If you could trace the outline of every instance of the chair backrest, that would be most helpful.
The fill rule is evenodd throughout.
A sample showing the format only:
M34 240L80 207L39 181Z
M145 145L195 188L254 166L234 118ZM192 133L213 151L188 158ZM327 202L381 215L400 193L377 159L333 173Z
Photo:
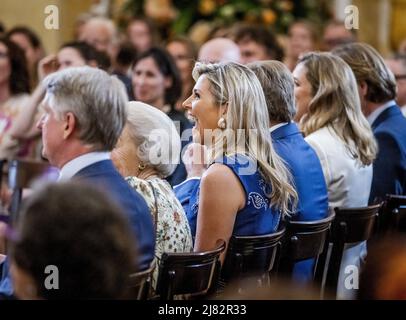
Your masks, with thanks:
M12 195L10 207L10 213L12 222L16 221L18 217L18 213L20 209L22 194L23 189L30 187L34 180L42 176L51 170L55 170L55 168L51 166L47 163L37 161L23 160L13 160L9 163L8 174L8 181L9 187L12 191Z
M311 221L286 221L286 230L284 238L279 272L289 276L292 273L295 263L312 258L315 259L315 263L313 271L313 275L314 275L319 261L320 262L320 270L324 269L325 257L327 253L330 228L335 216L334 210L330 208L327 217L319 220Z
M403 217L402 213L406 207L406 196L398 195L392 195L388 194L380 210L379 217L379 232L382 233L397 231L406 231L406 222Z
M341 263L345 244L350 243L357 243L368 240L372 237L380 208L382 204L372 205L372 206L357 208L335 208L336 216L332 224L332 229L330 242L332 242L332 248L328 266L326 282L326 287L330 288L332 292L336 292Z
M136 300L147 300L150 295L152 276L154 270L156 265L154 260L149 269L131 274L129 278L129 295L132 299L133 296Z
M206 295L216 281L216 277L220 264L219 259L221 254L225 249L225 241L221 239L214 250L202 252L182 253L163 253L159 266L159 271L157 283L157 288L156 292L162 300L172 300L175 295L189 295L192 297Z
M233 280L241 280L244 278L250 278L254 276L263 284L263 280L268 281L270 276L277 272L281 248L282 238L285 232L285 228L281 226L280 230L274 233L270 234L254 236L232 236L229 242L228 249L221 273L221 281L226 284Z

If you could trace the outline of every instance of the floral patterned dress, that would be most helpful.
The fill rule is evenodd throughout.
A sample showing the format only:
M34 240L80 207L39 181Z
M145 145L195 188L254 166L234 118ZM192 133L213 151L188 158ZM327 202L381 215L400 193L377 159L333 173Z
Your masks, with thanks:
M156 244L155 255L157 263L153 276L152 286L155 290L161 256L165 252L192 252L193 246L191 232L185 212L179 201L176 197L171 187L167 181L155 176L145 180L134 177L127 177L126 180L133 189L143 196L149 208L156 225ZM158 208L155 207L157 203ZM157 199L155 201L155 195Z

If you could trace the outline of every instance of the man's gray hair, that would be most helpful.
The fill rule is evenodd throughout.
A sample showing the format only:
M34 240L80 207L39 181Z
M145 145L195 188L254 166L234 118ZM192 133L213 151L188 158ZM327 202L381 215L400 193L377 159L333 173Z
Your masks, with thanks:
M87 67L81 67L77 68L69 68L50 75L44 79L44 84L46 88L46 95L45 100L60 120L66 113L70 112L74 114L78 131L79 137L84 144L91 145L95 151L109 151L113 149L124 127L127 115L126 110L128 99L124 85L115 77L110 75L104 71L95 68Z
M163 178L172 174L179 162L181 147L180 137L172 120L164 113L156 108L144 103L137 101L128 102L128 111L127 126L129 134L137 149L139 159L146 165L155 168Z

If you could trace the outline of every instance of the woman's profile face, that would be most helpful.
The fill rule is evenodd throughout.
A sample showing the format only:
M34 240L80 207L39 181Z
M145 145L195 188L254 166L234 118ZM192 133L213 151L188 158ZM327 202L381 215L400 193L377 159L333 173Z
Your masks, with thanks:
M190 118L195 121L193 129L193 138L195 142L199 142L198 134L200 137L200 143L203 144L210 142L205 140L204 133L209 134L214 130L218 128L218 121L221 116L221 108L215 103L215 99L210 90L210 84L205 75L201 75L198 79L193 89L193 93L188 99L184 101L183 106L187 111Z
M170 78L164 76L161 72L156 64L155 60L151 57L147 57L138 61L133 70L133 74L132 78L133 88L136 100L138 100L151 105L160 109L165 103L165 91L171 84Z
M294 82L295 86L294 87L294 92L297 112L295 118L295 122L299 122L302 117L308 112L309 104L313 97L312 92L312 88L310 83L307 79L306 74L307 74L307 70L303 63L299 63L296 67L293 72Z
M6 45L4 43L0 42L0 84L4 83L8 83L10 78L11 72L11 67L9 58L8 53L8 49Z

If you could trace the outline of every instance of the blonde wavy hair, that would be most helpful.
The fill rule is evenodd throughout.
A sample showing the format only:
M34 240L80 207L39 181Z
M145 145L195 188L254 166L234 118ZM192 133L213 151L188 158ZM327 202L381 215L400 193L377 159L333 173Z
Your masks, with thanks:
M335 48L331 53L343 59L351 68L359 85L364 82L368 85L365 99L375 103L383 103L396 98L396 80L393 74L387 66L379 53L371 46L365 43L351 43Z
M301 127L306 136L323 127L328 126L345 142L347 149L354 158L360 160L363 165L370 165L376 157L377 151L377 144L370 126L367 121L362 112L358 92L357 83L354 75L351 69L340 57L327 53L313 53L305 54L299 61L306 68L306 77L311 86L313 97L310 102L308 112L301 120Z
M232 62L213 64L206 64L198 62L194 67L193 76L195 80L204 75L210 84L209 88L214 97L214 101L219 107L227 103L228 107L225 117L226 127L221 136L217 135L211 148L211 162L223 156L225 150L229 150L227 142L232 141L236 146L234 154L242 153L247 155L258 164L261 174L267 183L271 183L272 191L268 196L271 203L285 214L290 214L295 210L297 202L297 195L295 188L291 185L292 177L282 160L276 153L273 148L269 131L269 119L266 101L261 85L254 72L244 65ZM240 131L244 134L235 134Z

